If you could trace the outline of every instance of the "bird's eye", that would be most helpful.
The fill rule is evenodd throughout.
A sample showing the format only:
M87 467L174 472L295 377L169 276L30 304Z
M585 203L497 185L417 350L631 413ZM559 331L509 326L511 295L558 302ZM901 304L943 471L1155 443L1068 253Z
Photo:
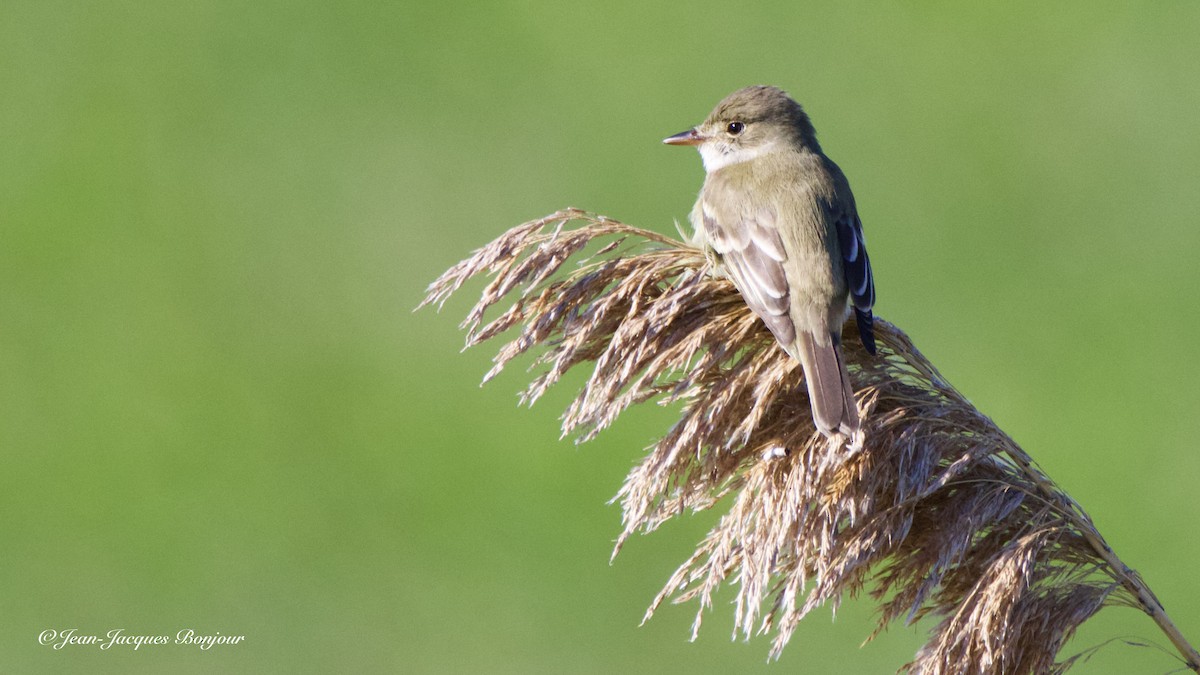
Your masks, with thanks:
M741 122L736 121L728 124L727 127L727 133L735 136L740 134L745 130L745 125Z

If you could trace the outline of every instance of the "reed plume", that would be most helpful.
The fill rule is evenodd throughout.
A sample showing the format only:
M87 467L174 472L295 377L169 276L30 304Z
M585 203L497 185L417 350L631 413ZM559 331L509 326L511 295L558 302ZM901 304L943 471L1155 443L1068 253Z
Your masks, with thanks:
M1139 607L1158 624L1192 671L1200 672L1200 654L1184 639L1142 579L1115 556L1082 508L1038 469L1026 453L941 376L898 327L877 318L878 355L870 356L855 339L842 344L864 422L865 442L857 449L823 438L813 426L803 374L702 251L679 240L569 208L515 227L449 270L430 286L424 304L441 304L474 275L493 277L463 323L469 347L516 329L484 381L536 346L535 376L521 398L531 404L573 367L594 364L591 375L562 418L562 434L590 440L632 405L649 401L681 404L680 418L629 474L617 496L623 510L623 529L613 555L634 532L650 532L675 515L728 503L728 510L655 598L645 617L666 600L699 602L692 634L696 633L716 591L727 582L736 585L735 632L773 634L771 656L779 656L800 620L817 607L865 591L879 604L879 631L895 620L934 619L927 642L903 670L925 674L1065 672L1079 657L1057 661L1057 654L1079 625L1107 604ZM515 301L492 319L484 316L507 296Z

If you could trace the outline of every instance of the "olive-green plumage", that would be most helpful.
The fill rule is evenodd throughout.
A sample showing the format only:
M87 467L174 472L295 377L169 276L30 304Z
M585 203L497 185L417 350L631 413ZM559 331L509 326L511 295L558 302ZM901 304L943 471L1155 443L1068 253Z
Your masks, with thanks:
M858 314L860 336L869 351L875 352L870 320L874 297L873 281L851 189L840 168L822 152L810 122L800 105L778 88L761 86L740 89L721 101L703 124L665 140L670 144L698 146L706 167L706 180L691 216L698 243L711 248L751 309L764 321L785 350L803 365L817 428L827 436L838 432L852 436L860 430L860 422L848 374L839 349L842 327L853 308Z

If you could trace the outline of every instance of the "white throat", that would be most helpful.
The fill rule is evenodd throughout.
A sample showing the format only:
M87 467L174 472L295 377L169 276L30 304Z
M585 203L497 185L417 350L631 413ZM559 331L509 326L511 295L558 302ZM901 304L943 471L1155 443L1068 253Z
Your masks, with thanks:
M752 160L774 150L776 146L775 141L755 147L730 150L719 147L713 143L703 143L698 148L701 155L706 173L711 173L728 166L745 162Z

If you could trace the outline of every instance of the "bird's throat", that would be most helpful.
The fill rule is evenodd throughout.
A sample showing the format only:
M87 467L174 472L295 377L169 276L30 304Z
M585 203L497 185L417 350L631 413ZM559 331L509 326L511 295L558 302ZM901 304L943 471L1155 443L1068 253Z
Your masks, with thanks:
M698 148L702 158L706 173L712 173L728 166L748 162L772 151L777 147L775 142L748 148L733 148L727 145L718 145L714 143L704 143Z

